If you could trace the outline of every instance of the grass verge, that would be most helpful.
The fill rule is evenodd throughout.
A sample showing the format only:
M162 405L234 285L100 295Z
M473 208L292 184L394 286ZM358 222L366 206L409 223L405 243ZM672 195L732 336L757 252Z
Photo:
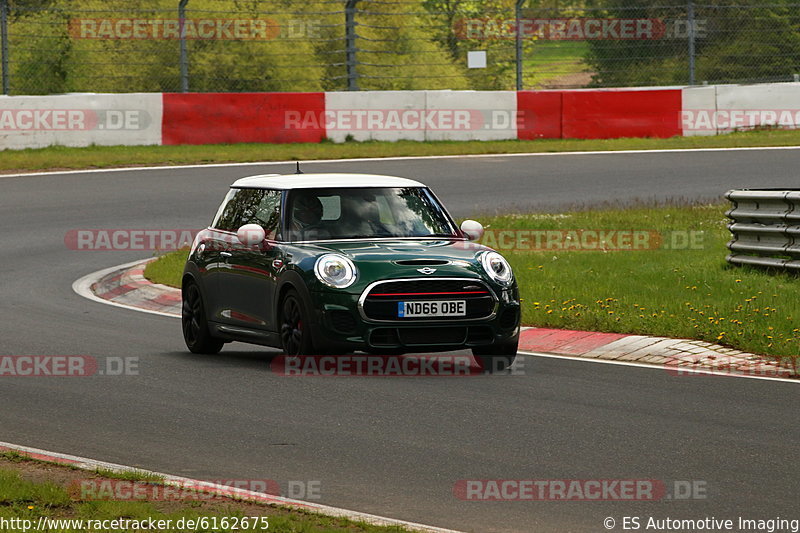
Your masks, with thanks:
M0 453L0 524L11 519L30 520L33 530L41 517L57 520L84 520L81 528L76 522L56 524L50 523L50 530L74 533L88 531L89 520L96 521L122 519L142 521L147 520L172 520L172 527L159 528L159 531L187 531L186 527L178 528L179 519L199 521L206 516L206 523L193 531L236 531L231 526L243 517L267 517L269 529L262 529L264 522L251 523L246 529L252 531L323 533L399 533L407 530L402 528L377 526L319 514L228 498L211 497L199 493L194 496L189 492L146 490L156 484L152 479L131 478L122 486L112 484L121 477L109 478L96 473L30 459L13 452ZM131 499L127 500L101 499L94 497L115 494L170 494L186 498ZM12 523L9 530L25 530L21 522ZM215 517L218 526L213 527Z
M0 160L0 171L6 173L29 170L89 169L134 166L328 159L410 156L561 152L570 151L603 151L665 149L788 146L800 145L800 130L762 130L718 136L676 137L667 139L633 138L600 140L550 139L527 141L452 141L418 142L413 141L324 143L211 145L189 146L94 146L82 148L58 147L3 151Z
M793 275L727 265L724 259L729 238L723 204L689 206L616 208L555 214L525 214L479 218L488 228L482 242L501 251L512 264L521 288L524 324L535 326L695 339L716 343L759 354L796 357L800 351L800 280ZM149 266L144 275L156 282L177 286L186 252L177 252L163 257ZM609 245L591 248L592 231L597 232L595 242L603 231Z
M181 280L189 249L187 248L164 254L154 261L151 262L145 267L144 276L153 283L157 283L177 288L181 288Z
M800 282L792 275L730 266L724 261L729 238L723 204L676 207L643 207L575 212L553 215L530 214L492 217L487 237L510 261L520 284L524 322L536 326L696 339L720 344L755 353L782 356L796 356L800 351L800 329L795 325L800 314ZM581 239L593 235L585 230L616 231L609 246L595 249L582 245ZM542 245L536 250L535 234L525 232L531 229L541 230ZM499 230L506 230L511 240L503 239ZM550 246L546 240L553 235Z

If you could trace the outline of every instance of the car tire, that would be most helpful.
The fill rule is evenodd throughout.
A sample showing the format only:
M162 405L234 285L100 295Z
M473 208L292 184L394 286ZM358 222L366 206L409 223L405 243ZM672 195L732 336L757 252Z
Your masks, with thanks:
M224 341L214 338L209 331L202 294L196 283L190 282L184 286L182 293L182 327L184 339L187 347L193 354L217 354L223 347Z
M296 290L290 289L283 298L280 307L280 334L283 350L287 356L313 355L313 345L311 336L309 315L302 300Z
M518 348L518 340L512 342L472 348L472 353L481 365L484 372L491 374L507 371L515 361Z

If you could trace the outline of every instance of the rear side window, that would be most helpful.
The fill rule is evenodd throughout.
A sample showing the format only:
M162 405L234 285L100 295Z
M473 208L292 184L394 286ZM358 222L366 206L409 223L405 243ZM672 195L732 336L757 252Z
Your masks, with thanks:
M277 239L280 222L280 214L281 192L276 190L256 189L231 189L221 207L213 224L214 228L225 231L235 232L244 224L257 224L263 227L268 239Z

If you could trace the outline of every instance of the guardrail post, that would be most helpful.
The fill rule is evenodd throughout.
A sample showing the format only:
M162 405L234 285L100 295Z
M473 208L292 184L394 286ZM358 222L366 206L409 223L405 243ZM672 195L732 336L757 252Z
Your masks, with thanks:
M180 41L180 72L181 92L185 93L189 91L188 57L185 29L185 16L186 6L190 0L180 0L178 6L179 28L180 33L179 37Z
M347 91L358 91L358 74L356 68L357 62L356 51L356 24L355 17L357 0L347 0L345 8L345 39L346 59Z
M0 0L0 51L2 67L2 86L3 94L8 95L10 90L9 83L9 61L8 38L8 0Z
M516 67L516 90L520 92L523 88L523 39L521 33L521 28L522 8L526 0L517 0L515 6L515 15L516 33L515 37Z
M689 74L689 85L695 85L695 17L693 0L688 0L687 11L687 26L688 48Z

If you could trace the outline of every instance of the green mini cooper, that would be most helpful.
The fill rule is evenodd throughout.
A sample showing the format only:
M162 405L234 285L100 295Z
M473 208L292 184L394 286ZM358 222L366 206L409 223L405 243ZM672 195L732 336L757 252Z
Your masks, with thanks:
M520 317L519 291L510 266L500 254L475 242L484 233L481 224L468 220L459 228L431 190L419 182L399 177L357 174L258 175L238 180L232 186L210 226L196 236L182 278L182 328L187 347L194 353L217 353L226 342L237 341L281 348L289 355L342 354L358 350L380 355L470 349L487 372L510 367L517 353Z

